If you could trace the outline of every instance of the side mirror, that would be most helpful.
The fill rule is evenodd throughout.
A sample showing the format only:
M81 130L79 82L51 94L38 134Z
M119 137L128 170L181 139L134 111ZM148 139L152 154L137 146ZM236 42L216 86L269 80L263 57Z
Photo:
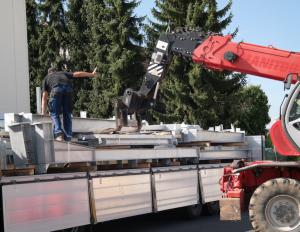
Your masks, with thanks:
M293 74L289 74L286 78L284 82L284 90L289 90L291 87L293 79Z

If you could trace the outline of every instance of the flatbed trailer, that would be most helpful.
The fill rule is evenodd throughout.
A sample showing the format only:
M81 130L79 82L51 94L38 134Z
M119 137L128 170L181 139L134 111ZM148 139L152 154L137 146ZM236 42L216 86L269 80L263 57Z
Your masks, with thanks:
M148 132L144 134L112 134L90 133L92 127L104 125L105 128L111 122L87 119L75 119L73 123L80 133L80 142L90 143L89 138L94 145L95 138L98 142L97 146L85 146L81 144L54 141L51 128L48 122L39 116L33 115L10 115L7 119L15 168L16 174L20 168L25 169L29 166L34 167L35 175L15 176L2 176L0 181L1 193L1 226L3 232L34 231L54 231L63 230L101 223L112 220L178 208L185 207L189 216L200 216L203 206L213 210L218 210L217 203L222 194L219 185L219 181L223 174L223 168L234 160L251 160L254 150L245 141L245 135L241 133L203 131L193 128L188 129L180 136L170 133L152 133ZM216 145L201 141L215 138ZM236 142L244 142L235 145L229 141ZM3 168L3 174L10 170ZM89 133L83 133L82 128Z
M7 232L28 231L53 231L99 223L111 220L188 206L195 206L190 208L192 214L196 214L200 209L201 205L213 201L217 201L220 197L217 183L222 173L222 165L201 166L197 165L187 165L178 167L167 167L148 169L115 170L84 173L65 173L15 177L5 177L1 179L3 226L3 231Z

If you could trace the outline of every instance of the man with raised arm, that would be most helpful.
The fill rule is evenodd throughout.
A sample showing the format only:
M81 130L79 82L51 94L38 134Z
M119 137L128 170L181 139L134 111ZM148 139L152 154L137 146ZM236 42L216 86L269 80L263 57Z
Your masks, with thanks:
M48 68L48 74L43 81L42 88L43 88L42 101L42 114L46 115L47 110L47 100L49 95L48 109L53 123L53 128L54 138L59 141L64 141L62 140L70 141L72 137L72 121L73 95L73 78L90 77L96 77L96 67L93 72L88 72L80 71L72 72L58 71L54 68ZM62 127L60 116L61 112L63 115L63 130Z

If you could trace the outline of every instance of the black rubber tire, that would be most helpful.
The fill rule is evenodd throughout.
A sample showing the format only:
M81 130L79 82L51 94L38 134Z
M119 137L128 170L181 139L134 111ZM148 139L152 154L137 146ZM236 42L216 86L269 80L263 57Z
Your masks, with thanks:
M261 185L256 189L251 198L249 206L249 215L251 223L253 227L256 232L300 232L300 224L297 223L297 227L288 229L286 226L284 230L282 227L274 225L268 221L272 221L267 217L271 218L274 213L270 216L265 215L270 215L265 207L269 207L268 203L273 201L276 197L287 196L293 198L299 207L300 199L300 183L294 179L282 178L276 178L278 179L273 179L266 182ZM296 220L300 221L299 214Z
M202 215L203 206L202 203L198 203L200 204L193 205L186 207L186 210L187 216L189 219L193 219L197 218Z

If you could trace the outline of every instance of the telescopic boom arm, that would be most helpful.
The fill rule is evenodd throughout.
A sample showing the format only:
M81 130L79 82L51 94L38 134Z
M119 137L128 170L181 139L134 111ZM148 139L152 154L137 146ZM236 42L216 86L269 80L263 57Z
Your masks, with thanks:
M286 51L277 49L271 46L267 47L242 42L238 43L231 41L232 36L210 36L193 51L193 61L196 63L202 64L209 69L235 71L280 81L285 81L290 76L292 83L295 83L300 73L300 53Z
M300 53L286 51L277 49L270 46L260 46L243 42L237 43L232 41L232 35L223 36L210 33L206 33L200 30L195 30L180 29L171 33L164 33L160 35L142 84L138 92L128 88L122 97L118 99L115 106L117 122L117 127L127 126L127 115L134 114L138 115L152 106L155 101L160 83L166 74L168 67L171 62L174 55L181 56L192 59L194 63L200 64L209 69L223 71L221 70L234 71L249 74L280 81L285 81L287 88L292 84L296 83L300 75Z

